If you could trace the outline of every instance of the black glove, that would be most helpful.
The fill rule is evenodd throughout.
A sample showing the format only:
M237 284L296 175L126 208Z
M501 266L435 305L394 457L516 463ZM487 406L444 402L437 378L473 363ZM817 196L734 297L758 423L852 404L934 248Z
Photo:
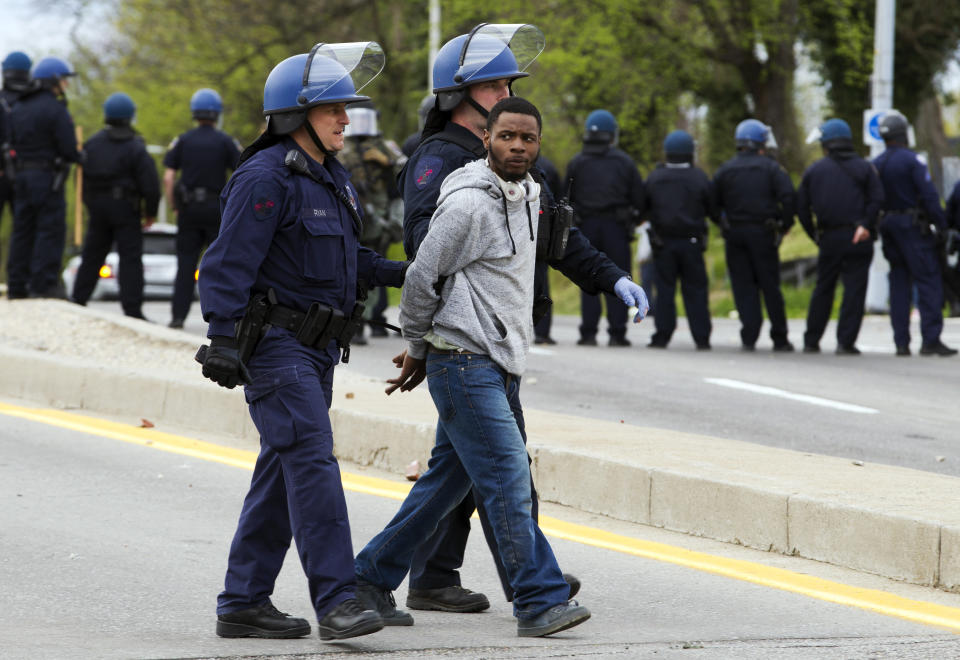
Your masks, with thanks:
M248 381L246 370L240 361L237 341L234 337L222 336L213 336L203 362L202 371L203 376L212 380L221 386L230 389L234 388L239 382Z

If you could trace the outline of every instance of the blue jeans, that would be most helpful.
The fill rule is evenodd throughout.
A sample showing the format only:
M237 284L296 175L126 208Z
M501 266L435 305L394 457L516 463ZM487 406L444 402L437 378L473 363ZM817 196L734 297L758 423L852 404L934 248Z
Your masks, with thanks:
M386 589L396 589L408 571L415 548L436 529L438 522L460 503L473 486L487 513L497 541L498 551L514 593L514 616L527 620L568 600L569 591L549 544L531 515L531 483L526 449L507 399L517 382L487 356L430 354L427 359L428 385L439 414L436 437L427 471L419 478L391 522L356 556L357 577Z

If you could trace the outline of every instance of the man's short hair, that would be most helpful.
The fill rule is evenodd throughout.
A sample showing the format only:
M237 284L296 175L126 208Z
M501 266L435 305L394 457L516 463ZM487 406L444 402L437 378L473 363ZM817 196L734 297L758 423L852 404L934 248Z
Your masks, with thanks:
M538 134L542 132L542 119L538 110L532 103L521 97L513 96L502 99L496 103L490 111L487 120L486 128L488 132L492 132L492 127L502 113L507 112L511 113L524 114L532 116L536 119L538 128Z

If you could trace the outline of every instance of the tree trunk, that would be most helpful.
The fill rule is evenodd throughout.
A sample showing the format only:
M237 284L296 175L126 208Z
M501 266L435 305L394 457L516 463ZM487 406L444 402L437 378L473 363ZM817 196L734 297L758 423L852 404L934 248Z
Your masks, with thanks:
M917 115L914 125L917 143L917 150L927 152L928 165L933 183L942 197L950 191L943 191L943 171L942 162L943 158L949 155L949 148L943 125L941 107L938 97L933 93L925 98L918 104Z

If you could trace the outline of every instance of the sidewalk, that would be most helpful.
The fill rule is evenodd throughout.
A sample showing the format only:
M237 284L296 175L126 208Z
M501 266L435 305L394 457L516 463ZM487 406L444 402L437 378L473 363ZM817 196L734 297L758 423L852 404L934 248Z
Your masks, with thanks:
M541 498L599 514L765 550L818 560L914 583L960 592L960 479L913 470L873 464L856 465L845 459L801 453L697 435L607 422L526 409L534 476ZM41 405L119 416L135 424L145 417L162 429L164 424L193 429L200 436L211 433L232 435L241 446L255 450L258 436L249 419L241 389L226 390L202 378L193 359L197 340L168 329L51 300L4 301L0 299L0 396L22 399ZM435 409L425 388L387 398L383 383L337 369L332 416L338 458L399 473L415 458L425 467L433 441Z

